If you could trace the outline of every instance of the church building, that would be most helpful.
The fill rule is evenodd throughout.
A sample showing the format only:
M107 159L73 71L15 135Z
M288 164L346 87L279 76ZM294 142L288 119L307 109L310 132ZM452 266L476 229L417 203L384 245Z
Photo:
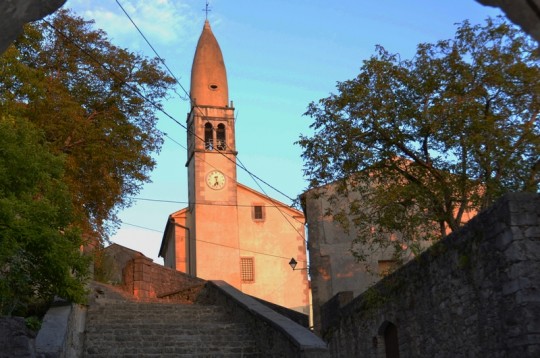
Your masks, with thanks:
M229 100L226 70L221 50L207 19L198 42L192 66L190 94L191 100L191 110L187 117L187 157L189 205L171 214L168 219L160 249L159 256L164 258L165 266L208 280L224 280L244 293L307 314L309 313L309 284L307 278L304 221L304 213L237 182L237 175L234 106ZM299 263L296 270L292 270L288 263L292 256Z

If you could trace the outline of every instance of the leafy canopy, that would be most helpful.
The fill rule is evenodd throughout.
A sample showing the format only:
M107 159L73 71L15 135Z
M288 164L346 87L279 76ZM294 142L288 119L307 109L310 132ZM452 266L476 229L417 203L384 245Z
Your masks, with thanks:
M299 139L305 162L305 172L313 188L331 183L338 191L327 195L336 205L327 213L357 233L356 254L365 259L365 248L394 245L397 249L411 247L421 239L432 239L460 227L469 213L484 209L504 193L510 191L538 191L540 163L540 128L538 116L540 109L540 65L537 44L516 29L499 19L488 19L484 25L472 25L466 21L459 25L454 38L431 44L419 44L414 58L405 60L378 45L374 56L364 62L356 79L337 83L337 93L310 104L306 114L313 119L313 134Z
M118 210L130 204L129 198L139 192L142 184L149 181L149 174L155 164L152 154L160 150L163 137L156 127L157 118L155 112L174 81L160 69L158 59L148 59L112 45L103 31L93 29L92 23L74 15L66 10L60 10L49 20L53 27L43 21L27 26L23 35L0 59L0 112L18 117L28 118L45 133L45 138L54 154L65 154L65 175L63 179L69 189L73 203L85 233L104 238L114 224ZM139 93L144 95L148 100L142 99Z
M31 304L40 300L49 301L55 294L79 303L85 298L84 283L88 268L88 261L79 251L82 242L80 232L73 225L75 218L68 189L63 180L64 157L52 154L45 143L41 132L31 123L24 119L0 116L0 314L25 314Z

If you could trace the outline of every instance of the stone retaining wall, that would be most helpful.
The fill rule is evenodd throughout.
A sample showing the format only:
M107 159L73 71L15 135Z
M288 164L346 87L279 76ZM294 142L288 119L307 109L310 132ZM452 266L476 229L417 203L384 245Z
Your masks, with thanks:
M385 357L393 349L398 349L401 357L540 357L540 195L520 193L506 195L490 209L480 214L459 231L440 242L393 274L381 281L335 313L341 319L325 331L333 357Z
M0 316L0 358L36 358L36 353L35 340L36 334L26 327L24 318L20 317L14 317Z
M152 260L146 257L136 257L127 263L123 270L123 285L126 290L141 300L158 298L167 299L174 301L191 301L196 295L196 288L202 288L205 282L204 280L200 279L161 265L152 262ZM181 294L185 291L185 295Z

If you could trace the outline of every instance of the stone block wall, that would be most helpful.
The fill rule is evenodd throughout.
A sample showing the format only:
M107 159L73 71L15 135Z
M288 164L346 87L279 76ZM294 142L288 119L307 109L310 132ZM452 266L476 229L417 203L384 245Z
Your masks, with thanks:
M331 327L337 324L341 318L341 313L340 309L346 305L353 300L353 291L344 291L338 293L327 302L321 306L320 315L322 324L321 332L326 333L332 331Z
M27 358L36 357L36 353L35 340L36 334L26 327L24 318L20 317L14 317L0 316L0 358Z
M393 357L391 350L398 350L401 357L540 357L540 194L507 194L490 209L480 214L459 231L446 238L400 269L360 295L339 311L340 320L325 331L333 357Z
M123 285L126 291L130 292L136 297L142 300L155 298L168 299L175 301L191 301L196 294L192 291L202 288L205 282L204 280L190 276L184 273L153 263L151 259L144 257L136 257L127 263L123 270Z

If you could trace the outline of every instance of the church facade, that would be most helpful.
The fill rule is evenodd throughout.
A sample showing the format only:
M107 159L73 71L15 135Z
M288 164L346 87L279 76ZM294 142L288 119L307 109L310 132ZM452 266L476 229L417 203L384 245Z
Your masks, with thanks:
M309 313L309 285L306 270L292 270L288 263L292 256L299 263L298 267L306 267L306 251L303 213L237 182L237 177L234 106L229 100L226 70L221 50L208 21L206 21L195 52L191 75L191 110L187 118L187 137L188 149L187 158L189 203L187 207L173 213L168 218L160 249L159 256L164 258L164 265L197 277L210 280L223 280L245 293L273 303L305 313Z

